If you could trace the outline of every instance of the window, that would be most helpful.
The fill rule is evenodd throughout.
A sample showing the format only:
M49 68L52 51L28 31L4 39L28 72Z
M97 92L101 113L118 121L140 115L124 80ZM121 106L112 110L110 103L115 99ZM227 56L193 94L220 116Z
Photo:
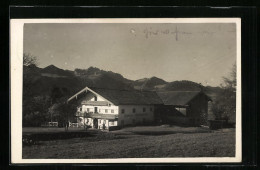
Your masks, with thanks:
M87 112L91 111L89 110L91 109L87 108Z
M111 109L111 113L114 113L114 111L115 110Z
M94 107L94 112L97 113L98 112L98 108L96 107Z
M137 112L136 111L135 107L134 109L133 107L133 113Z
M122 108L121 113L125 113L125 110L123 109Z
M94 101L97 101L97 96L94 96Z
M108 109L105 109L105 113L108 113Z
M143 112L146 112L146 108L143 108Z
M82 111L82 107L81 108L80 106L79 111Z
M175 108L184 115L186 116L186 108Z
M110 125L114 125L114 121L112 121L111 120Z

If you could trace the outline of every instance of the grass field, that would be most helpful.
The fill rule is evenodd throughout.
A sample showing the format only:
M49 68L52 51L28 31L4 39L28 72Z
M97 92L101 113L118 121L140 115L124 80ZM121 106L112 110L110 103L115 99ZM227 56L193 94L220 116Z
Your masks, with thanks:
M139 127L129 127L117 131L105 132L90 130L88 131L95 135L87 137L66 139L64 140L59 140L41 141L35 145L23 147L23 159L29 158L33 159L42 158L57 158L61 159L72 158L76 159L99 158L137 158L170 157L235 157L235 129L226 129L211 131L203 128L195 127L180 127L176 126L172 127L166 126L141 126ZM50 132L54 133L65 130L62 128L24 128L22 133L37 133L41 132L43 133ZM70 131L79 131L79 129L70 129Z

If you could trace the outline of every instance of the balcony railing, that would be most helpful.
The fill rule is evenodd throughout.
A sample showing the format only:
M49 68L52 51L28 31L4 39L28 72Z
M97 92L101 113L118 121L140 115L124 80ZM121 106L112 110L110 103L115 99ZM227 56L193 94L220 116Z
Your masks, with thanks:
M106 101L82 101L81 104L86 105L99 106L107 106L110 104Z
M81 112L76 112L76 116L79 117L92 118L107 119L114 119L118 118L118 114L103 114L90 112L86 113L88 112L83 113Z

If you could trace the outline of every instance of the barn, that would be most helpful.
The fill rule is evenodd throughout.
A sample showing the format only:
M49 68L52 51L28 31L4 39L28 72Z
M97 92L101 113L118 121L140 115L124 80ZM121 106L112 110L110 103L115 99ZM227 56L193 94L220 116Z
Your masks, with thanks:
M170 123L174 123L190 125L195 126L206 124L207 124L208 120L208 102L209 102L213 101L202 91L168 91L164 92L157 92L158 95L162 100L164 104L160 109L159 116L163 122Z
M163 105L162 101L156 92L148 91L126 90L111 89L93 88L86 87L71 97L67 101L68 103L72 102L76 102L77 106L77 113L76 111L77 122L81 125L86 125L98 129L104 129L109 130L118 127L122 127L128 125L144 124L154 122L154 116L155 110L159 105Z

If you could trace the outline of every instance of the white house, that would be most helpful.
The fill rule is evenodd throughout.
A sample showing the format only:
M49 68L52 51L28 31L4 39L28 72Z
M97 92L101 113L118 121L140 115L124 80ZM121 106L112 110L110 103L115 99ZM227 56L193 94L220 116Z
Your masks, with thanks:
M158 96L156 92L147 91L125 90L108 89L96 88L90 88L86 87L68 99L67 102L77 102L78 108L76 115L79 123L82 125L86 124L87 125L97 129L112 129L116 127L122 127L126 125L132 125L139 124L150 123L154 121L154 117L155 107L158 105L162 105L163 103L159 96Z

